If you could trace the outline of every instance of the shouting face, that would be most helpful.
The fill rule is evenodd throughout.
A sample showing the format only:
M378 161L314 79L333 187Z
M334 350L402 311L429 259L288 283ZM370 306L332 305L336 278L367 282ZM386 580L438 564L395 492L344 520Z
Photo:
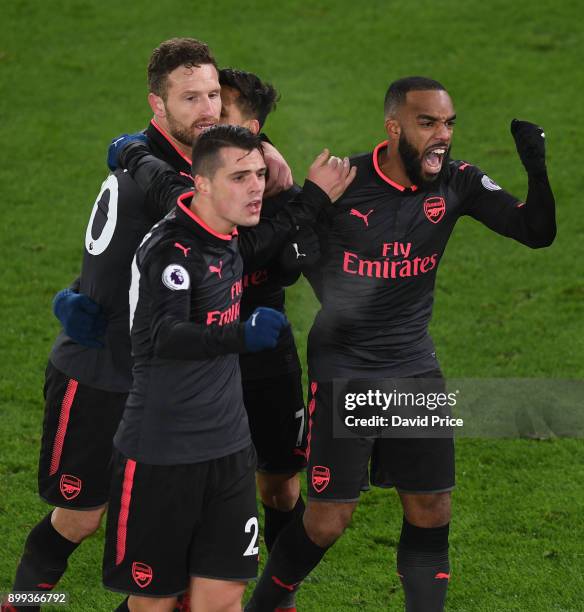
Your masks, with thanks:
M440 90L408 91L405 103L397 110L396 120L400 129L398 151L404 168L411 181L420 187L429 186L445 172L451 144L455 119L455 115L451 99L446 91Z

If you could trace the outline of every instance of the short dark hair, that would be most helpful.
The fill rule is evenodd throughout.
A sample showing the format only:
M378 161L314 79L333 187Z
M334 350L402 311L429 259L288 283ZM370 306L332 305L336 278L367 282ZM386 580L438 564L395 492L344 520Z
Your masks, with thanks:
M384 112L386 117L392 114L405 102L407 93L411 91L416 91L439 90L446 91L446 89L442 84L435 80L424 77L416 76L410 76L395 81L391 83L386 93L384 104Z
M276 103L279 99L279 95L276 89L269 83L262 82L258 76L252 73L231 68L224 68L219 71L219 79L220 85L230 87L238 91L240 95L237 100L236 104L246 118L257 119L262 128L267 117L276 107Z
M183 65L189 68L210 64L217 68L217 64L207 44L192 38L173 38L163 42L155 48L150 58L147 71L148 75L148 87L150 92L166 100L167 86L167 76L175 69Z
M202 133L193 146L192 157L192 176L200 175L212 178L217 170L221 165L220 151L225 148L238 148L250 152L256 149L263 155L260 137L254 134L246 128L240 126L224 125L216 125Z

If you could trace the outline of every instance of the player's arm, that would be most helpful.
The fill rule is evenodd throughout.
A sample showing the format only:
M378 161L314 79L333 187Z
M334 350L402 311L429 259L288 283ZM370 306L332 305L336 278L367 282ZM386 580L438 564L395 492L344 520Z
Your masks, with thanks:
M153 155L148 148L145 134L139 133L128 136L124 135L113 140L108 150L108 166L112 169L121 168L126 169L144 193L147 200L155 206L154 214L157 219L166 215L174 206L179 196L193 189L193 185L190 180L178 174L173 167Z
M204 266L202 259L186 264L185 259L177 257L172 251L161 257L157 257L146 269L149 289L152 297L152 305L150 330L153 341L155 355L163 359L184 360L194 360L205 359L227 354L261 350L275 347L281 330L287 323L285 315L271 309L256 309L248 322L220 326L194 322L190 320L192 292L197 290L197 284L200 280Z
M272 265L280 278L282 286L289 286L295 283L298 279L301 273L305 273L313 268L317 263L320 258L320 243L319 238L315 230L309 226L297 227L296 232L292 235L281 251L278 258Z
M302 273L309 283L318 301L322 304L323 290L323 275L323 264L326 260L328 248L328 229L330 225L330 219L328 215L324 214L319 217L317 224L313 228L316 234L318 241L318 259L313 265L304 267Z
M320 211L325 207L336 201L344 192L356 175L356 167L350 167L348 158L341 159L330 155L326 148L315 160L311 166L302 190L297 196L281 208L275 216L263 220L250 231L241 234L239 248L245 265L249 267L257 267L264 265L280 251L286 242L297 230L298 226L310 226L314 224Z
M524 202L501 189L487 177L475 168L469 172L469 179L470 188L465 198L466 204L465 212L498 233L516 240L532 248L540 248L550 246L556 236L555 200L549 183L545 161L545 143L543 130L531 123L514 120L511 125L511 130L516 143L517 151L528 175L528 192Z

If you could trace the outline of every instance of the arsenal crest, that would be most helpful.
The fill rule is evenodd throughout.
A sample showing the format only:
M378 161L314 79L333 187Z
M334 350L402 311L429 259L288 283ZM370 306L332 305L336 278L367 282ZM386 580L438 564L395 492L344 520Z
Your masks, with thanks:
M424 212L426 216L429 221L435 224L439 222L443 217L445 213L446 208L446 204L444 198L439 196L427 198L424 202Z
M66 500L71 500L78 496L81 490L82 486L82 481L77 477L72 475L62 474L60 481L60 489L61 493Z
M330 481L330 469L325 466L314 466L312 470L312 485L316 492L321 493L328 485Z
M132 567L132 576L137 585L141 588L147 587L151 582L153 577L153 573L152 568L148 565L144 563L138 562L133 562Z

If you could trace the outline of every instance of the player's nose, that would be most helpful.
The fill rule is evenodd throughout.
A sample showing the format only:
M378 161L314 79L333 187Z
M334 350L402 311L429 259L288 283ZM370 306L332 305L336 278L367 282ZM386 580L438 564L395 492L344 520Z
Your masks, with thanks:
M202 111L210 117L216 117L217 113L217 106L216 99L207 96L204 98ZM219 106L219 114L221 109Z
M265 185L265 179L262 175L262 177L252 173L251 178L249 185L250 185L250 190L253 194L263 190Z
M452 127L444 123L438 125L436 130L435 137L441 141L449 144L452 136Z

